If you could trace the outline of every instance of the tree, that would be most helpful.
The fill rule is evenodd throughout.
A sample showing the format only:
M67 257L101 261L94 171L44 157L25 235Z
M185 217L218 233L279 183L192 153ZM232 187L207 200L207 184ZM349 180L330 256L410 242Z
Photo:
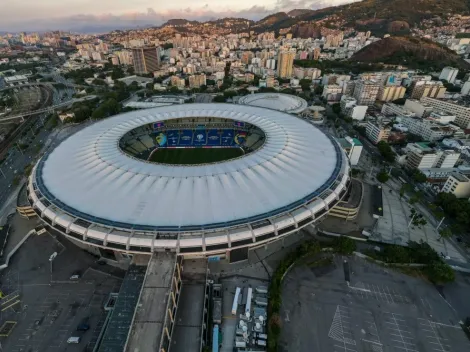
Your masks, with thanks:
M225 99L224 95L216 95L218 96L214 97L213 101L216 102L224 102L226 101L226 97Z
M425 174L418 170L415 170L415 171L412 176L414 181L418 183L423 183L427 181L427 178Z
M348 237L343 236L336 238L333 242L333 247L337 252L341 254L348 255L352 254L356 249L356 242L350 238Z
M447 227L446 227L439 230L440 239L445 238L443 239L451 238L453 234L452 233L451 229Z
M453 282L455 279L455 273L452 268L441 260L437 260L439 261L434 261L425 267L425 271L429 279L433 282L437 284L443 284Z
M389 176L387 172L386 171L383 171L379 172L376 176L377 180L382 183L384 183L388 181L389 180Z
M383 255L388 263L409 263L410 261L409 251L405 248L401 246L397 245L396 245L385 246Z
M337 114L339 114L341 112L341 108L339 103L336 103L332 105L332 111Z
M377 147L380 153L386 161L391 162L393 162L395 159L395 154L392 149L388 143L384 141L380 141L377 145Z

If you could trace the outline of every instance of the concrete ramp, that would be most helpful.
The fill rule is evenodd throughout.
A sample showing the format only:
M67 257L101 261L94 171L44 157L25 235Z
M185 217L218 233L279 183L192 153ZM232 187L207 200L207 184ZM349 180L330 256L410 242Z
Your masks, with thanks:
M137 351L142 352L165 352L169 351L171 337L174 326L177 306L181 289L181 258L178 258L175 253L167 252L159 252L153 254L149 262L131 327L124 351L133 352Z

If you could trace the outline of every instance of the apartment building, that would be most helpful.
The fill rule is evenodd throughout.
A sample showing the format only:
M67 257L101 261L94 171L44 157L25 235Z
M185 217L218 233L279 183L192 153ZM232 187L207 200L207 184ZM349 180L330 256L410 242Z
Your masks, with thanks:
M457 172L452 172L448 177L441 191L442 192L454 194L457 198L470 198L470 179L466 176L462 174Z
M447 112L455 116L455 123L464 130L470 128L470 106L455 104L454 102L445 100L440 100L427 97L421 99L422 103L432 106L435 110Z
M379 82L371 81L366 81L360 80L356 82L354 90L353 96L357 101L357 105L366 105L370 106L374 104L377 99L377 96L379 92L380 86Z
M425 142L420 142L418 143L409 143L406 147L406 167L410 169L416 169L447 168L453 168L459 160L460 156L460 153L453 150L444 150L432 148Z
M202 74L191 75L189 78L189 87L192 88L199 88L203 85L206 85L206 75L202 73Z
M160 63L160 53L158 47L142 47L140 48L133 48L132 53L134 68L136 74L146 74L151 73L158 70Z
M333 85L327 85L323 87L322 97L326 99L328 101L339 101L341 97L343 89L339 86L335 84Z
M377 100L388 102L394 100L403 98L405 94L406 90L406 88L402 86L394 85L390 85L392 86L381 86L378 93Z
M366 135L369 140L375 144L379 143L381 141L387 141L390 134L391 129L389 126L385 126L379 123L374 123L370 121L368 121L366 127Z
M367 105L357 105L357 103L356 99L348 96L343 95L340 102L341 112L347 117L351 118L355 120L364 120L368 107Z
M405 126L408 130L411 133L421 137L425 141L436 141L441 140L454 134L454 130L452 127L438 124L428 119L423 119L416 117L407 117L401 119L401 124Z
M295 57L296 53L296 49L292 49L288 50L283 50L279 52L278 57L278 76L281 78L291 78L293 75L293 64Z
M410 97L413 99L420 99L424 97L439 98L444 98L446 90L442 82L438 81L420 81L414 82L411 86L411 92Z
M404 107L408 110L412 112L418 117L424 118L430 115L433 110L433 107L425 102L414 99L406 99Z
M415 116L414 112L411 111L402 106L392 103L384 103L382 107L381 112L382 114L390 116L391 115L396 116L407 117L411 117Z
M455 82L457 75L459 71L458 69L450 67L445 67L441 72L440 77L439 75L439 80L441 80L443 79L453 84Z

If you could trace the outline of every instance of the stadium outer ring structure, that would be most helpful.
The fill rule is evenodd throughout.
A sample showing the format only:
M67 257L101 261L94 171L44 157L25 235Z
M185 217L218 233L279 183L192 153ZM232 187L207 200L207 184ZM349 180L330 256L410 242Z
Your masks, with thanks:
M254 107L267 108L287 113L293 114L297 114L307 110L308 104L306 100L300 97L293 95L274 92L270 93L261 93L249 94L242 97L238 100L238 104L251 106Z
M119 252L147 254L162 250L173 251L181 255L211 255L222 254L235 248L258 246L284 237L318 221L347 194L350 184L350 167L348 158L335 140L308 123L292 115L272 110L232 104L184 104L121 114L98 122L71 136L41 158L35 166L28 180L27 191L29 201L41 220L49 227L82 244ZM285 186L272 183L286 181L292 171L292 192L283 192L274 199L283 201L282 195L301 192L295 186L309 180L309 175L303 179L295 173L311 170L321 179L319 184L312 176L312 189L305 189L302 196L275 209L246 216L249 212L240 208L242 216L229 221L191 225L178 223L173 226L167 223L158 227L158 219L149 219L140 223L99 217L100 208L92 202L85 204L93 211L85 212L66 203L70 195L62 197L61 193L75 187L73 182L97 182L105 176L98 170L107 170L136 177L141 175L135 172L136 164L139 169L147 170L147 177L165 177L161 173L169 172L172 180L199 182L196 178L206 181L207 177L226 178L230 168L240 176L249 171L255 180L239 180L239 182L256 182L261 180L274 186L271 192L277 192ZM217 117L254 124L265 132L266 140L262 147L251 154L212 165L177 166L151 163L136 159L124 153L119 147L119 139L129 131L152 122L200 116ZM115 204L115 199L110 200L110 210L129 206L124 193L129 194L129 188L121 195L118 187L113 189L123 204ZM103 183L91 200L98 202L105 193L100 194L102 187L114 186L116 182ZM75 173L71 173L72 180L67 180L66 169L72 167L72 163L78 163ZM172 170L189 172L182 179L171 175ZM327 174L322 174L322 163L333 162ZM91 174L88 165L92 165L97 179L88 180ZM196 175L203 169L215 173L211 175ZM255 197L259 191L254 187L248 190ZM230 190L232 197L243 189ZM229 211L237 211L228 202L227 207ZM199 207L197 200L191 207ZM76 197L83 196L84 188ZM319 138L324 146L318 146ZM132 181L126 176L127 184ZM223 187L216 190L225 192ZM240 164L248 169L240 169ZM136 182L140 186L146 182ZM300 163L308 164L309 169ZM267 188L259 186L266 192Z

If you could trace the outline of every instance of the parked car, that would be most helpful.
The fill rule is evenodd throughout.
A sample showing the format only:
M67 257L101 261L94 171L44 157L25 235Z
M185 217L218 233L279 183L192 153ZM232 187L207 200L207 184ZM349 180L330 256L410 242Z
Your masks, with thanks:
M83 319L82 320L78 325L76 329L77 331L81 331L85 332L89 330L90 328L89 321L89 317L87 317Z

